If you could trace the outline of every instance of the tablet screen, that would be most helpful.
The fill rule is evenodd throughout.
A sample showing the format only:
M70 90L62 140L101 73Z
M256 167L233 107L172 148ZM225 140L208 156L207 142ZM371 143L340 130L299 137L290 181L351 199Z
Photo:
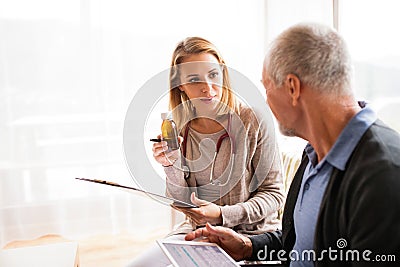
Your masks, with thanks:
M199 242L193 242L185 241L187 242L175 241L162 241L158 241L159 245L175 267L198 267L207 266L230 267L235 267L239 266L228 254L215 244Z

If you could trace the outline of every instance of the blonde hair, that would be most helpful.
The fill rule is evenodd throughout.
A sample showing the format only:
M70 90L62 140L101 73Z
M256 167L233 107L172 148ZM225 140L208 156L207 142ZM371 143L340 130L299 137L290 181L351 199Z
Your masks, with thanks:
M232 92L229 77L228 70L221 55L215 46L206 39L198 37L189 37L178 43L173 53L170 72L169 110L172 110L173 118L180 132L185 124L192 119L195 118L194 109L189 100L188 96L178 88L181 84L180 77L179 66L187 56L204 53L208 53L214 56L221 66L223 75L221 105L216 115L218 116L232 112L239 114L239 106L234 93Z

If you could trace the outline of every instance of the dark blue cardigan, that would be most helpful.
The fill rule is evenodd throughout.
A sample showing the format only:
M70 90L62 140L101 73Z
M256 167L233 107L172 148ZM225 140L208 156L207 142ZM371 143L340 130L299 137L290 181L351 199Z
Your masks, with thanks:
M400 135L377 119L363 136L353 152L347 164L345 171L334 169L322 201L317 222L314 244L315 256L320 259L315 262L315 266L400 266ZM290 263L290 253L294 245L296 237L294 226L293 214L304 171L308 163L308 157L303 153L302 161L291 184L288 194L283 215L282 230L250 237L253 245L253 254L252 259L257 259L257 255L265 258L265 247L268 255L274 250L273 258L266 258L272 260L278 256L289 259L284 264ZM390 255L394 255L396 261L377 261L381 255L393 259Z

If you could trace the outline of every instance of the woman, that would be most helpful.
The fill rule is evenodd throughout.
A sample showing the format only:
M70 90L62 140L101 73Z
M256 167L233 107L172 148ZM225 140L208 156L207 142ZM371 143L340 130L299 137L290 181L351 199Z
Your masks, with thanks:
M167 184L167 195L185 201L190 201L199 208L176 208L187 215L187 219L170 233L169 238L183 240L185 234L206 223L229 227L242 234L253 235L279 228L278 212L284 201L279 152L275 141L272 121L261 118L250 108L239 102L231 89L228 71L224 61L214 45L203 38L193 37L184 40L178 44L173 54L170 75L170 108L180 133L181 149L169 152L166 142L154 143L153 148L153 155L156 161L164 166ZM129 266L160 266L169 264L160 249L155 248ZM157 257L155 253L163 256L162 262L153 262Z

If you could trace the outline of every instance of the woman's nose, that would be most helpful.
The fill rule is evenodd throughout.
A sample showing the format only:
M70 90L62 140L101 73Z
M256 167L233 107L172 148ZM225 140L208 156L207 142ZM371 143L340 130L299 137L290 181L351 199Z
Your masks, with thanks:
M213 87L213 83L211 81L207 81L207 79L203 84L202 88L202 92L205 93L210 93L214 90Z

